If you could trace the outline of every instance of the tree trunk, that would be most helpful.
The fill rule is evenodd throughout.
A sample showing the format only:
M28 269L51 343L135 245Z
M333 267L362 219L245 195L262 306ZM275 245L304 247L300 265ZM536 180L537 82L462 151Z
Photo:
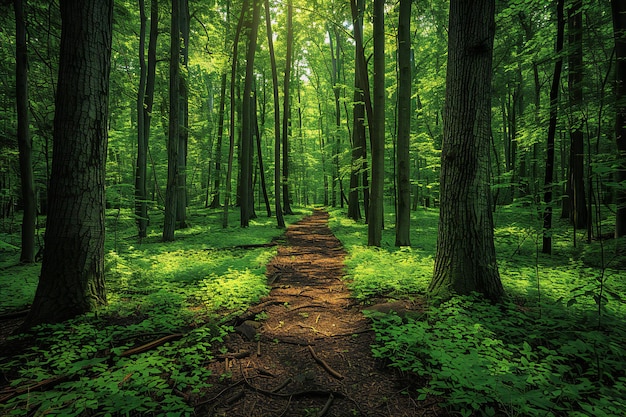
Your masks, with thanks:
M289 168L289 144L290 110L290 86L291 70L293 54L293 7L292 0L287 0L287 24L286 28L287 34L287 43L286 58L283 89L284 93L282 135L282 186L283 208L285 214L293 214L291 207L290 197Z
M233 50L231 66L230 95L230 116L229 139L229 150L226 177L226 184L223 216L222 223L223 228L228 228L228 215L231 197L232 185L232 169L234 156L235 140L235 118L236 108L235 91L237 75L237 65L239 40L246 12L249 7L249 0L243 0L242 7L233 42Z
M254 133L256 141L257 157L259 166L259 170L261 181L261 187L264 201L266 208L267 216L270 217L272 216L271 207L268 195L265 176L265 170L264 166L262 153L261 138L258 120L257 105L257 95L255 90L253 93L253 114L252 114L254 126Z
M209 208L215 209L220 207L220 193L221 171L222 147L223 134L224 130L225 106L225 100L227 76L225 72L221 77L220 96L218 119L218 125L217 140L215 152L215 176L212 202L209 204Z
M555 139L558 111L558 99L560 82L563 60L561 56L564 42L564 30L565 26L564 13L564 0L558 0L557 5L557 37L555 51L555 55L558 57L555 65L550 95L550 115L547 140L546 165L544 187L544 200L545 206L543 218L543 234L542 253L548 254L552 254L552 238L551 233L553 208L552 205L553 181L554 177Z
M240 222L241 227L249 227L249 221L252 217L254 200L253 199L252 177L253 155L254 144L253 141L253 115L252 88L254 80L254 64L260 15L260 2L257 0L252 0L252 19L250 23L247 52L246 57L246 69L242 102L242 117L241 172L241 176L240 187L241 191Z
M411 0L400 0L399 7L398 40L398 65L399 69L398 90L398 127L397 150L397 172L398 192L395 246L410 246L410 215L411 203L410 196L411 190L410 177L410 137L411 107L411 49L410 34Z
M446 297L452 293L467 294L475 291L494 301L500 300L504 293L497 267L493 237L493 220L490 204L489 167L489 149L490 139L492 56L495 25L495 0L482 0L471 2L463 0L451 0L450 6L444 137L441 159L440 217L434 275L429 287L429 292Z
M154 99L154 94L156 78L156 69L157 59L156 54L158 34L159 8L157 0L151 0L150 33L150 37L148 47L147 75L143 110L144 126L144 138L146 145L146 150L149 155L149 145L150 131L153 107ZM146 210L146 217L149 223L149 216ZM155 175L155 187L156 185L156 173ZM148 176L146 171L146 177ZM147 199L147 190L146 197Z
M40 280L30 312L23 325L24 329L40 323L51 323L63 321L89 311L95 307L106 303L104 271L104 220L105 198L104 192L107 139L109 80L113 6L113 0L61 0L60 5L62 25L58 82L54 122L54 151L49 192L49 206L45 239L45 248Z
M277 68L275 57L273 42L273 35L271 23L269 0L265 0L265 6L266 28L268 39L268 43L271 66L274 104L274 130L275 136L274 145L274 175L275 209L277 221L277 227L281 229L285 228L285 224L281 204L281 182L280 161L281 157L280 116L280 107Z
M384 173L385 127L385 58L384 53L385 39L384 16L384 0L374 0L373 24L374 54L374 83L373 87L374 95L372 127L374 133L370 136L372 159L372 178L370 194L370 207L368 221L368 246L381 246L383 222Z
M147 214L147 146L144 111L145 96L147 72L145 58L145 44L147 20L145 9L145 0L139 0L140 23L139 44L139 66L140 70L138 90L136 103L137 113L137 150L135 184L135 215L138 228L138 237L141 239L147 237L147 225L148 221Z
M169 74L170 78L169 89L169 122L167 147L168 157L168 173L166 189L165 214L163 234L163 241L173 241L177 217L176 212L178 207L177 203L178 191L177 193L179 169L180 135L180 64L179 60L180 52L180 0L172 0L171 30L170 37L170 59Z
M584 175L584 157L583 114L582 104L583 98L582 84L583 80L582 22L582 0L574 0L569 11L568 24L568 43L569 47L568 60L568 79L569 103L572 115L572 124L570 131L569 183L570 219L576 228L585 228L588 221L588 216L585 192Z
M176 208L176 218L177 228L180 229L187 227L186 220L187 194L186 179L189 129L188 114L188 72L189 20L189 11L188 0L180 0L180 12L179 12L181 44L179 59L184 71L179 72L179 98L180 102L179 107L179 141L178 164Z
M623 1L617 0L611 1L615 42L616 66L616 115L615 134L616 138L618 167L616 174L616 181L619 185L617 191L617 205L615 229L615 238L626 236L626 5Z
M14 10L16 22L16 96L17 118L17 138L18 144L21 187L22 198L24 207L21 234L21 246L20 263L33 263L35 259L35 236L37 213L32 158L32 141L29 130L28 93L28 62L26 32L24 13L24 0L14 0Z

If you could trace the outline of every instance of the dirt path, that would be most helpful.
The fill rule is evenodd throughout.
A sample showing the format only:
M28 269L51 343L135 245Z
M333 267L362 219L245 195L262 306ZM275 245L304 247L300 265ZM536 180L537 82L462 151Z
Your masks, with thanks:
M227 374L231 377L217 382L204 400L205 404L197 409L200 415L223 416L399 416L435 415L434 411L419 405L406 391L416 392L409 388L409 382L373 359L370 354L374 336L358 305L352 298L342 279L346 252L327 226L328 216L326 212L316 210L313 215L288 228L286 235L286 244L279 247L277 256L267 265L267 276L272 288L271 293L259 305L251 307L241 318L237 334L230 337L225 344L229 353L213 364L215 375Z

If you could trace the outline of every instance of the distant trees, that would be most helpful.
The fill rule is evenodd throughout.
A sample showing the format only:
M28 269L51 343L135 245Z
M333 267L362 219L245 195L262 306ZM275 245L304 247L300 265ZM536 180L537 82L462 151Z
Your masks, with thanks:
M109 81L113 4L112 0L61 0L60 5L62 20L61 44L58 83L54 121L54 151L49 193L49 207L46 228L44 255L40 280L32 306L23 327L45 322L59 322L88 311L106 302L104 271L104 253L105 165L107 138Z
M497 267L493 237L493 223L489 179L490 175L489 150L491 127L491 102L492 56L495 27L495 0L483 0L472 2L461 0L450 0L448 58L443 146L441 160L441 195L440 215L434 275L429 287L429 292L443 295L451 293L466 294L476 291L495 301L499 300L504 293Z
M615 239L626 236L626 5L623 1L615 0L611 0L613 26L615 43L616 67L615 73L616 77L615 95L616 103L615 137L617 148L617 168L615 181L618 185L616 203Z

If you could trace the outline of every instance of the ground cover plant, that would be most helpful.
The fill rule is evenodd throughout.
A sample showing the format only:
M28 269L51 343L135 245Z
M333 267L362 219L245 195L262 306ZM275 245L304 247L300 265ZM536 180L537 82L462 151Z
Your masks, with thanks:
M437 223L437 210L421 208L412 218L411 248L393 248L394 231L391 227L384 232L382 249L363 246L366 225L346 220L340 210L332 212L331 227L348 251L347 271L354 294L366 304L374 300L414 299L422 308L409 315L374 312L368 313L378 337L372 349L375 357L384 359L388 365L428 383L424 386L416 386L422 400L437 395L451 415L559 416L620 416L626 408L623 394L626 390L625 304L626 288L623 272L623 256L616 255L617 241L598 241L573 247L564 222L554 233L557 250L550 256L540 255L541 227L529 207L513 206L498 209L495 214L496 225L495 238L503 284L508 294L506 303L493 305L475 296L459 297L444 301L427 298L426 289L432 275ZM393 217L388 214L387 224L393 224Z
M188 415L194 412L189 400L199 394L207 385L211 373L206 366L214 357L216 346L233 329L226 324L230 315L241 311L268 293L264 267L276 252L275 246L262 247L283 234L274 225L273 219L261 218L252 221L249 228L221 229L221 211L202 209L190 212L189 227L176 233L178 241L163 245L156 227L141 244L137 242L134 220L128 211L107 211L107 250L106 261L109 304L106 308L60 324L38 326L26 335L11 336L0 357L0 384L11 384L0 393L0 414L5 415L120 415L146 415L159 411L160 415ZM17 251L3 251L7 256L2 263L0 314L26 308L32 299L37 280L38 266L16 266ZM311 211L302 208L297 215L286 217L287 224L292 223ZM143 352L141 347L154 342L156 347Z

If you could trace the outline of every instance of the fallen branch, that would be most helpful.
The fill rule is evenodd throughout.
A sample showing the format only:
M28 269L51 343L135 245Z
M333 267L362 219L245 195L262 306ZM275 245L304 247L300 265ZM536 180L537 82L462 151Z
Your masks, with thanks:
M323 417L329 410L332 404L334 399L334 395L331 393L327 401L324 406L317 415L317 417Z
M28 392L43 390L48 389L55 386L60 383L66 381L69 377L69 375L62 375L46 379L35 384L22 387L17 387L11 390L12 391L7 391L7 395L0 397L0 403L4 403L14 397Z
M332 376L340 380L344 378L345 377L335 370L316 354L311 345L308 345L309 352L310 352L314 360L319 364Z
M185 335L181 333L175 333L177 334L172 334L153 341L135 348L129 349L121 353L119 357L127 357L131 355L142 353L164 344L169 341L180 339Z
M251 355L252 354L248 351L240 351L242 352L234 353L229 353L217 355L216 358L223 359L239 359L247 357Z

